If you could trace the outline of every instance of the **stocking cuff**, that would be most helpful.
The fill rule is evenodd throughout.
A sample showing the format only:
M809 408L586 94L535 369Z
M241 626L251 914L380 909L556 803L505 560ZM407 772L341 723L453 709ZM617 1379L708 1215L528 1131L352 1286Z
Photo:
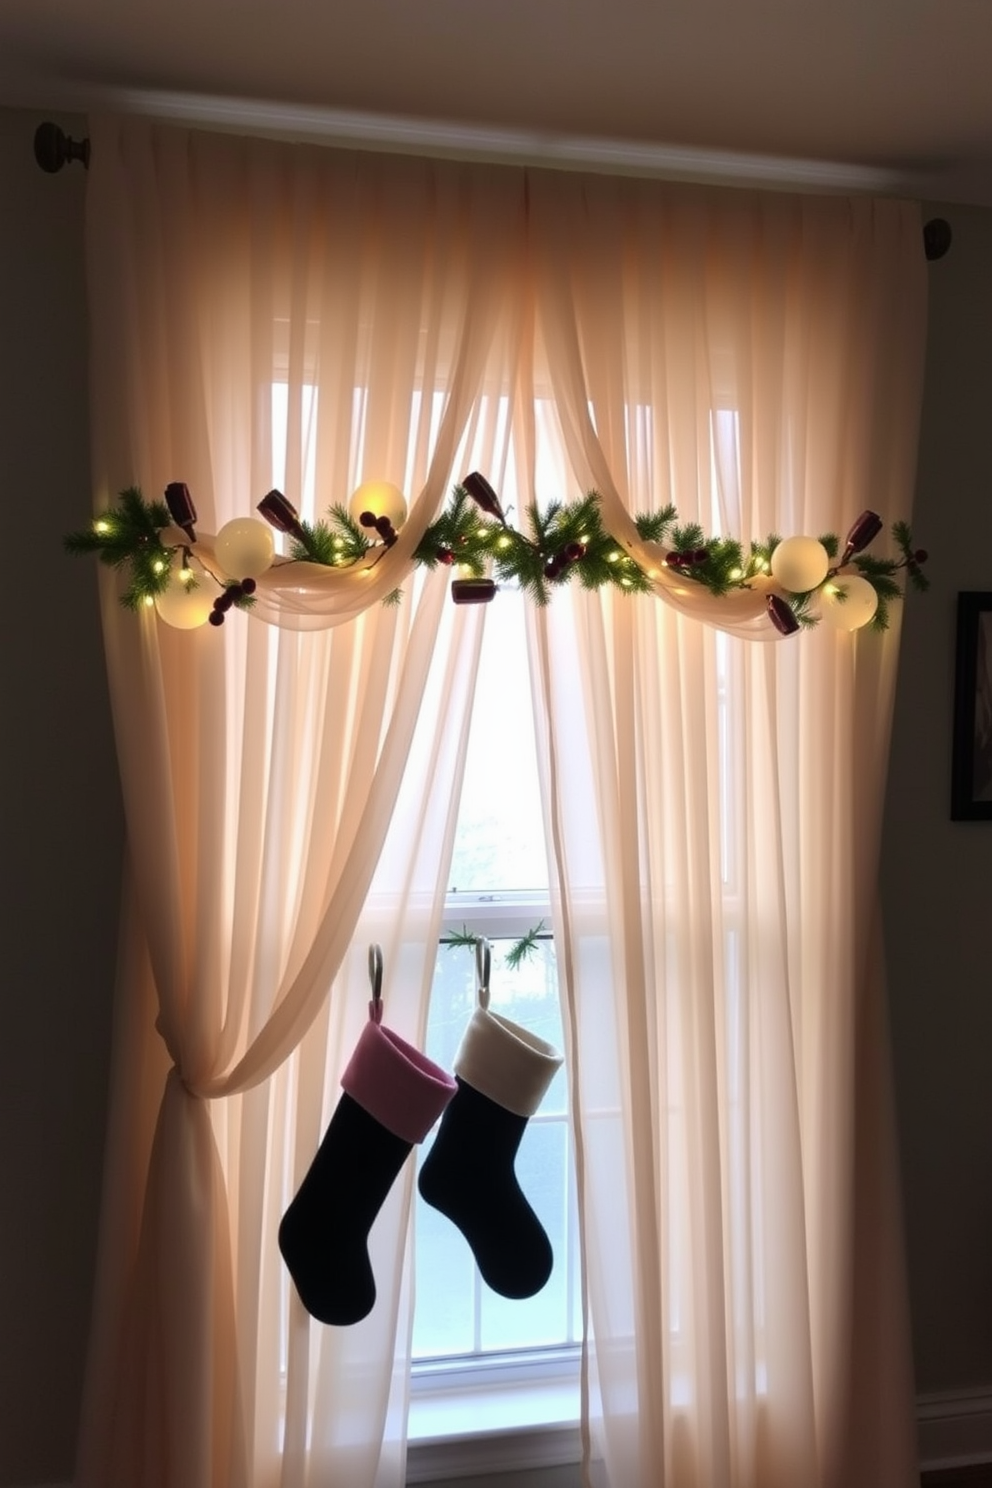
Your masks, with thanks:
M412 1144L423 1140L457 1090L456 1082L440 1067L390 1029L370 1020L365 1026L341 1080L342 1088L371 1116L395 1135Z
M467 1084L508 1110L528 1118L536 1112L553 1077L562 1062L561 1052L519 1025L482 1007L477 1007L465 1032L454 1063L454 1072Z

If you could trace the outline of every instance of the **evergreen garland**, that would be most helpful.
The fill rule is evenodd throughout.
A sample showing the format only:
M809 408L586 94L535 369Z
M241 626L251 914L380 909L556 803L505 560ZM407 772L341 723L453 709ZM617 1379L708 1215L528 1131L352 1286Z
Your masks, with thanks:
M575 579L588 591L610 586L624 595L650 592L652 579L603 526L600 498L595 491L572 503L553 502L543 510L530 503L523 532L510 525L493 490L483 476L474 472L454 487L449 504L424 533L413 554L413 562L422 567L454 566L468 578L515 584L538 606L548 605L555 591ZM132 611L165 591L172 579L172 559L179 546L189 560L190 541L167 547L161 534L170 524L170 510L164 502L145 502L137 486L121 491L118 504L98 517L88 529L68 534L64 540L68 553L97 553L103 563L130 571L120 601ZM779 535L745 546L735 538L707 538L698 523L679 524L675 507L634 517L639 538L666 548L661 562L716 597L747 589L769 572ZM341 503L330 506L326 520L292 522L288 560L341 569L376 561L397 539L388 519L364 528ZM839 540L832 532L819 537L831 563L828 580L851 570L870 582L879 600L871 626L878 631L888 628L891 603L903 596L896 575L904 569L912 586L923 591L929 586L922 569L927 552L913 548L911 530L906 522L895 522L891 533L900 557L883 559L858 551L838 566ZM221 592L216 609L249 608L254 601L250 586L230 583L224 576L211 574ZM817 625L816 590L784 596L800 628ZM398 604L402 591L394 589L383 602ZM270 493L292 512L281 493ZM882 526L871 513L873 532Z

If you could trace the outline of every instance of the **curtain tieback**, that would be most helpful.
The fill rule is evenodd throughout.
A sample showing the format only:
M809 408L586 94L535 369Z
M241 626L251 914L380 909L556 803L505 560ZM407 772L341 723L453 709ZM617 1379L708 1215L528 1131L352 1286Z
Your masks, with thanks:
M174 1077L192 1099L203 1100L203 1094L189 1082L183 1070L180 1056L167 1033L161 1011L155 1019L155 1028L162 1040L172 1061L172 1068L167 1076L170 1080Z

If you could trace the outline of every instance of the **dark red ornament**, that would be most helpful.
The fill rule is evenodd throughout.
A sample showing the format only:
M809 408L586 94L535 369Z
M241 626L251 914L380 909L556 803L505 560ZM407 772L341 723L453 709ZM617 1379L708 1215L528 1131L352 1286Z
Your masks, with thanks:
M242 595L249 596L255 593L257 587L256 580L251 577L246 577L240 583Z
M766 599L766 607L770 620L777 630L784 636L793 634L800 629L799 623L792 609L784 599L774 594L767 594Z
M279 490L273 489L258 504L257 508L269 523L279 531L289 534L300 541L305 541L305 534L299 521L296 508Z
M369 528L375 528L377 524L377 520L376 515L371 511L367 510L360 513L359 521L362 526Z
M496 593L496 586L493 580L479 577L454 580L451 585L451 597L455 604L469 604L490 603Z
M491 485L480 472L472 472L462 480L462 486L473 500L478 504L483 511L499 520L502 524L505 521L504 513L499 500Z
M191 541L196 542L195 523L198 516L187 485L180 482L173 482L168 484L165 490L165 501L172 519L187 535Z
M451 549L447 548L440 548L437 555L438 559L442 564L451 565L454 561L454 555Z
M585 553L585 546L577 541L574 541L567 544L564 550L564 557L570 563L574 563L583 557Z
M871 510L864 510L856 520L847 534L844 550L839 567L843 567L854 555L860 552L870 544L882 529L884 524L880 516Z
M224 624L225 617L223 612L215 608L208 617L209 623L214 626L220 626Z
M918 564L924 564L928 559L929 555L927 550L920 548L915 551L913 555L914 561Z

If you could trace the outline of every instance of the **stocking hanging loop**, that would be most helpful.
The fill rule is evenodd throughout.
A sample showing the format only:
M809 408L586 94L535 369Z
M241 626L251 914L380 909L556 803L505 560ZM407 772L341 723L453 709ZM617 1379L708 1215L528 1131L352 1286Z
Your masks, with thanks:
M382 1018L382 995L383 955L381 946L375 942L369 945L368 960L368 968L372 997L369 1006L369 1016L372 1021L379 1024Z
M483 935L476 940L476 959L477 993L479 1004L483 1009L488 1009L490 998L491 953L490 943Z

